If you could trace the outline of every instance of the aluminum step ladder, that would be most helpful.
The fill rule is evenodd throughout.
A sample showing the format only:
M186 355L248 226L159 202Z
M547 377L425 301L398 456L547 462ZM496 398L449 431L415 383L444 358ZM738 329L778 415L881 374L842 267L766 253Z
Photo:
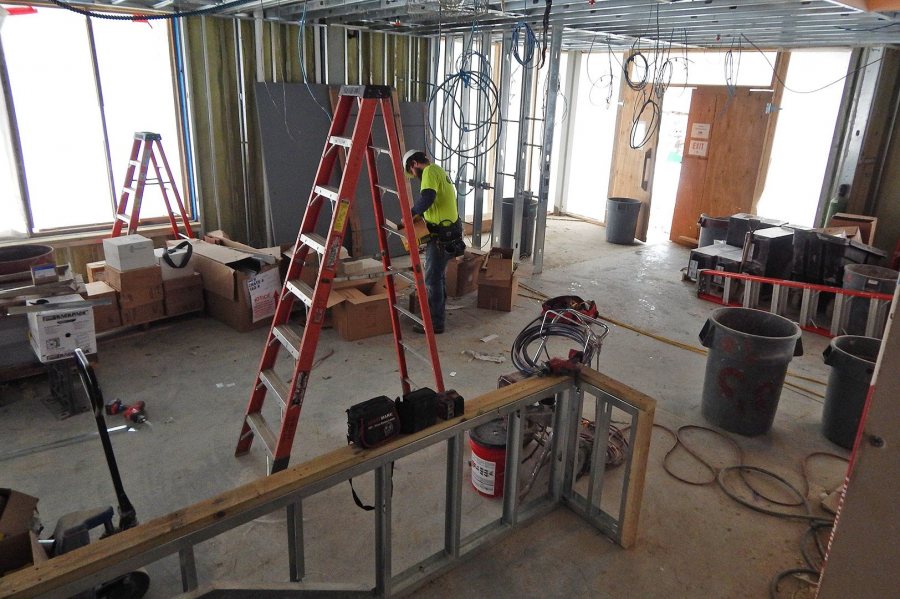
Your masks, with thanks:
M436 391L444 391L442 374L428 304L420 255L413 249L410 253L411 269L394 268L388 247L388 234L404 237L410 248L417 248L408 186L405 181L391 86L342 86L297 241L280 296L242 426L235 453L237 457L248 452L255 437L260 436L271 459L269 473L287 468L318 343L360 173L364 161L368 171L379 245L391 316L394 346L398 361L401 387L404 394L417 387L408 374L407 353L421 359L430 366ZM397 286L394 277L405 279L415 286L421 318L397 304ZM420 352L403 339L400 316L410 319L424 328L427 352ZM271 393L281 404L281 422L278 431L271 428L261 413L265 398ZM283 346L296 360L290 381L281 379L274 370L277 356ZM399 230L385 222L383 201L398 201L404 227ZM314 288L300 279L310 252L318 254L318 273ZM376 164L377 156L389 156L395 187L379 182ZM387 134L387 149L372 146L372 129L379 111ZM306 305L306 324L301 328L288 323L296 299ZM315 233L325 205L331 213L327 237ZM346 157L342 175L338 187L328 185L339 158ZM346 133L354 104L358 109L350 137Z

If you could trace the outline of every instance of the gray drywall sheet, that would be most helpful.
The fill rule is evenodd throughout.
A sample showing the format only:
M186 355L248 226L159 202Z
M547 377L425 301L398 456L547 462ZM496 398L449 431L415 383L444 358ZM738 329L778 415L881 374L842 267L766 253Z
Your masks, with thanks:
M271 211L275 243L294 243L297 235L324 146L330 123L316 101L330 110L328 87L324 85L309 85L314 98L304 84L257 83L256 98L268 194L267 200ZM350 231L351 236L359 236L361 255L374 255L379 251L367 171L364 167L360 174L354 203L359 219L360 231ZM406 148L425 148L426 103L400 103ZM393 188L395 184L387 156L375 155L381 185ZM397 223L401 218L396 196L386 195L383 201L385 217ZM382 118L378 113L373 128L373 145L387 147ZM398 237L389 236L391 255L404 254ZM328 211L320 220L318 232L323 235L327 230ZM417 183L413 182L414 198L418 191ZM332 177L332 185L339 183L337 177ZM352 248L348 238L344 245Z

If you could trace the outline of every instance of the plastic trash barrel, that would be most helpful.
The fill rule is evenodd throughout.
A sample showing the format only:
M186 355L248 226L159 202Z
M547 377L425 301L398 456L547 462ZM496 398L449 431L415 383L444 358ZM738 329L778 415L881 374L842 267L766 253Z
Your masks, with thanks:
M613 197L608 199L606 214L606 242L620 244L632 244L634 241L637 222L641 206L641 202L637 200L628 198Z
M473 486L478 493L487 497L502 497L503 493L506 453L507 427L505 418L499 418L479 426L469 431L469 442L471 450L471 481Z
M749 436L763 434L771 428L776 412L787 368L793 356L802 355L801 331L798 325L783 317L760 310L744 308L722 308L714 311L705 324L699 335L701 343L709 349L702 395L702 414L710 422L728 431Z
M847 264L844 269L842 283L843 289L881 293L892 295L897 284L900 272L887 268L872 265L860 264ZM851 301L846 329L846 333L850 335L865 335L870 299L855 298ZM873 334L880 337L883 330L873 331Z
M523 202L520 242L520 257L530 257L533 251L534 237L538 200L533 198L525 198ZM503 198L501 206L501 218L500 247L507 248L513 248L512 237L514 206L514 198Z
M880 347L880 340L875 338L846 335L833 338L823 354L825 364L831 366L824 402L822 424L822 432L825 437L834 443L847 449L851 449L856 436Z
M705 214L701 214L698 223L700 230L698 243L698 247L703 247L711 245L717 240L726 240L729 221L728 217L721 218L717 217L711 217Z

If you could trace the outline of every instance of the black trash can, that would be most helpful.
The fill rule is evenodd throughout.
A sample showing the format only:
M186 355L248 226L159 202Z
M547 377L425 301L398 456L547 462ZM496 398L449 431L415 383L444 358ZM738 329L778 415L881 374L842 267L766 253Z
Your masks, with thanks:
M606 214L606 241L610 243L630 245L634 242L636 227L641 205L640 201L628 198L613 197L608 199Z
M727 236L729 221L729 217L711 217L705 214L701 214L698 223L700 230L698 244L698 248L713 245L716 240L725 240Z
M881 293L892 295L897 284L900 272L887 268L866 264L847 264L844 269L842 283L843 289ZM870 299L855 298L851 301L846 329L847 335L865 335ZM873 331L873 335L880 337L884 330Z
M744 308L722 308L714 311L699 334L702 345L709 348L702 397L702 414L710 422L728 431L749 436L763 434L772 427L788 365L793 356L802 355L801 331L798 325L783 317L760 310Z
M534 237L538 200L533 198L525 198L523 202L522 225L520 239L520 257L530 257L533 251ZM514 202L514 198L503 198L501 206L500 248L512 248L512 235Z
M822 430L824 436L835 444L847 449L852 449L859 425L880 348L880 340L875 338L846 335L833 338L830 344L823 353L825 363L832 367L828 381L823 409Z

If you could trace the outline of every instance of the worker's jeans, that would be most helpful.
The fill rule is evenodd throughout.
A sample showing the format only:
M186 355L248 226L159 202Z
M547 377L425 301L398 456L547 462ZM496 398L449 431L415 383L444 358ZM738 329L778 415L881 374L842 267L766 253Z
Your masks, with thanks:
M432 323L435 328L443 328L445 323L445 307L446 291L445 287L446 273L446 268L449 258L442 246L435 238L428 242L425 252L425 272L424 281L426 286L429 306L431 314Z

